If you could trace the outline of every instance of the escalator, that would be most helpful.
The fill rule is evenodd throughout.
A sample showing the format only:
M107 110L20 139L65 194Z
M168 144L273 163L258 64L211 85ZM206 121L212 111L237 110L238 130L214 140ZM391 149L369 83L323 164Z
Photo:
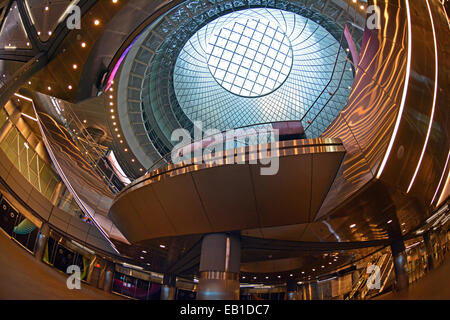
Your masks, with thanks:
M352 291L350 293L347 298L347 300L364 300L373 298L375 296L380 294L390 288L393 282L393 264L392 255L389 253L385 253L376 257L367 263L367 267L363 269L358 280L353 287ZM380 286L375 288L371 288L367 285L370 278L370 273L365 272L372 264L379 267L380 282Z

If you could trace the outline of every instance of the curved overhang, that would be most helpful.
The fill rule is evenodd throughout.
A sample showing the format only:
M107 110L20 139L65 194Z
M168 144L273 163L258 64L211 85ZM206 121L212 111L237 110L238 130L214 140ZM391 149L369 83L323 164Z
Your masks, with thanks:
M158 238L229 231L309 222L313 220L340 166L345 150L338 139L312 139L277 142L279 159L279 172L274 175L264 176L260 174L261 164L249 164L249 159L268 159L259 154L257 146L245 148L246 164L225 164L230 152L234 152L235 161L244 149L227 150L223 165L207 164L170 165L162 169L156 170L140 178L121 192L112 205L109 216L133 244Z

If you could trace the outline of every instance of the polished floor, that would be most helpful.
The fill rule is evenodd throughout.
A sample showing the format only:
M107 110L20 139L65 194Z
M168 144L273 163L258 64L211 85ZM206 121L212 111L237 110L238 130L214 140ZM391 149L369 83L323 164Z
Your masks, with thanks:
M105 292L85 284L82 284L81 290L69 290L66 286L66 282L67 276L61 272L35 260L35 258L6 236L2 230L0 230L0 300L85 300L109 300L122 299L119 296Z
M376 298L378 300L450 300L450 254L448 253L444 262L440 265L410 286L408 290L404 292L390 292L384 295L382 295Z

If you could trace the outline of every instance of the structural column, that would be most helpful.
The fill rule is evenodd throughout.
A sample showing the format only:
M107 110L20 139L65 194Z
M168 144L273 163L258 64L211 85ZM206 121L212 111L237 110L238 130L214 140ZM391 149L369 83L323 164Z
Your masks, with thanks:
M434 263L433 246L431 240L431 236L430 231L427 231L427 232L423 234L423 237L426 250L427 268L428 271L433 269L434 267Z
M161 300L175 300L176 288L176 275L168 273L169 274L164 274L163 283L163 285L161 289Z
M394 267L396 278L396 288L399 290L403 290L407 289L409 285L408 272L407 257L403 240L399 239L395 240L391 243L391 250L393 258Z
M114 268L114 264L108 261L105 269L105 273L103 283L103 290L106 292L111 292L112 288L113 280Z
M294 279L288 279L286 285L287 296L287 300L298 300L297 281Z
M8 119L0 128L0 143L5 139L12 128L13 126L12 122Z
M35 258L40 261L42 260L45 250L48 238L50 233L50 229L48 225L45 223L43 223L39 232L39 234L36 242L35 251Z
M240 292L239 276L240 268L240 239L239 235L222 233L204 235L202 245L200 263L200 277L197 298L199 300L238 300Z

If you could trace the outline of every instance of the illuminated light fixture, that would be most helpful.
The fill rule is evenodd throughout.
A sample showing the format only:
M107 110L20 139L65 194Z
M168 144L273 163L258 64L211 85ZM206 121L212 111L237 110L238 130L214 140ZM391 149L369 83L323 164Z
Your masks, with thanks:
M444 202L444 197L443 199L445 192L445 190L447 190L448 185L450 182L450 171L447 177L447 180L444 186L444 189L443 189L437 204L439 205L443 200Z
M112 106L115 104L112 102L109 103L111 107Z
M31 81L28 81L28 84L31 85Z
M144 259L143 255L142 257L141 255L140 259Z
M114 109L110 109L110 112L113 113L114 113Z
M100 25L100 21L97 19L95 20L94 21L94 25L96 26Z
M49 85L47 89L49 91L51 91L51 87Z
M51 37L52 33L51 31L50 31L48 31L48 35L50 35Z
M122 136L119 134L116 136L119 138Z
M438 60L437 41L434 22L430 6L428 0L426 0L427 5L431 21L433 34L434 43L435 61L435 77L434 94L432 108L427 132L425 140L420 157L418 162L414 173L406 193L409 193L412 187L417 176L419 170L421 166L426 149L428 145L429 139L431 133L432 127L434 120L435 111L438 88L438 77L439 73L438 69L439 67Z
M82 122L86 124L87 122L87 120L82 120L84 121Z
M82 48L85 48L86 47L86 43L84 42L82 42L81 45Z
M128 152L128 149L126 148L123 150L126 152ZM160 247L161 247L161 246L160 245Z
M126 263L121 264L125 267L126 267L139 270L143 270L143 268L139 266L132 265L127 263Z
M115 4L119 1L117 0L112 0L112 3Z
M160 247L161 248L165 249L167 247L165 245L161 244Z
M26 114L22 112L21 115L27 118L36 122L38 122L38 119Z
M392 223L392 220L390 220L387 222L388 224Z
M313 269L311 270L314 272L317 270Z
M394 143L396 139L399 127L403 114L406 102L407 93L409 85L411 71L412 51L412 30L411 15L409 3L409 0L405 0L406 7L408 26L407 25L408 33L408 44L407 61L405 81L401 103L394 128L394 130L387 149L386 153L378 171L376 178L379 179L385 167L391 153Z
M115 116L113 115L112 114L111 119L115 119Z
M111 99L113 99L113 96L111 95L108 97Z
M78 67L76 64L73 64L73 68L75 71Z
M68 89L71 90L72 90L73 86L72 88L72 85L68 85Z
M45 8L45 11L49 11L49 7L47 5Z
M351 226L350 224L350 228L352 228L356 227L356 224L352 224Z
M142 253L146 254L148 252L146 250L142 250Z
M433 204L439 191L444 178L445 174L446 173L450 158L450 149L447 157L446 164L442 173L439 183L437 187L434 195L432 200L430 204ZM448 177L447 179L447 184L448 182ZM438 202L440 203L440 198ZM445 190L445 189L446 188L442 189Z

